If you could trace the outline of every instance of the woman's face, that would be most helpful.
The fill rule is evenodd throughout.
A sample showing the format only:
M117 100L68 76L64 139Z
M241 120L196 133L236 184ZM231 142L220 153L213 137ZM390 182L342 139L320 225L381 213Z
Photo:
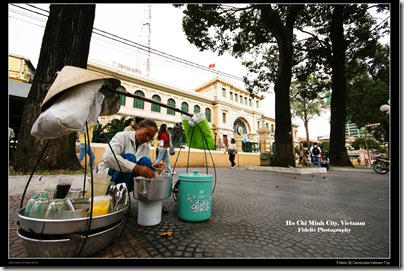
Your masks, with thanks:
M139 144L139 145L152 140L157 132L157 130L155 127L151 126L146 126L138 125L135 137L136 137L137 144Z

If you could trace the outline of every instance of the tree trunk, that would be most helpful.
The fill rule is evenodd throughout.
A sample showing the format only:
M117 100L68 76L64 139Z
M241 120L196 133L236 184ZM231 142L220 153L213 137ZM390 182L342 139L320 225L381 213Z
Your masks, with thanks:
M310 143L309 134L308 121L306 120L305 119L304 123L306 134L306 143L308 150L310 147Z
M291 74L293 54L293 25L298 12L304 7L301 5L291 6L289 10L288 17L286 21L286 25L283 24L278 14L272 9L270 5L265 5L260 9L265 27L273 34L277 41L279 48L279 59L277 75L274 87L275 97L275 117L276 121L275 126L275 149L274 156L271 162L271 166L278 166L282 167L295 166L295 160L293 143L292 128L289 93L290 93Z
M65 65L69 65L83 68L87 68L87 64L93 25L95 17L95 5L72 4L62 5L50 5L50 11L43 38L38 65L35 76L22 113L22 121L17 152L12 166L16 172L24 174L31 173L38 162L37 170L49 171L50 170L56 170L77 169L81 168L75 152L75 133L69 134L53 140L41 140L36 138L31 135L31 128L41 112L41 104L55 78L56 73L62 69ZM44 155L40 159L42 151Z
M349 158L345 144L346 141L345 136L346 108L347 91L346 87L345 66L345 52L346 48L343 30L343 5L336 5L333 12L330 33L332 44L332 50L333 54L331 66L332 66L332 88L331 111L330 147L330 151L329 155L331 163L335 166L353 166Z

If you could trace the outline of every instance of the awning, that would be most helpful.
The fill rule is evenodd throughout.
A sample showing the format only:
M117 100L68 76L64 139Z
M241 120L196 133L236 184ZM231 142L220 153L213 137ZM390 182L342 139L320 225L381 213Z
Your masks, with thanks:
M8 93L9 95L23 98L27 98L29 92L32 84L20 82L12 80L8 80Z

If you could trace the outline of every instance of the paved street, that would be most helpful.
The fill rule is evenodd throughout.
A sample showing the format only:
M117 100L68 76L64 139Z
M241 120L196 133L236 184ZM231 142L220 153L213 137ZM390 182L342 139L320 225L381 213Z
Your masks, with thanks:
M234 266L259 265L264 266L291 265L307 266L314 265L337 266L347 266L350 259L352 265L387 265L391 260L391 241L398 240L397 231L390 232L390 193L398 197L398 191L390 191L390 174L380 175L371 170L342 170L332 169L326 174L300 175L252 170L236 167L235 169L223 168L209 169L199 168L199 173L212 174L214 187L211 216L209 220L204 222L186 222L178 219L177 203L172 196L163 203L171 210L168 214L163 214L161 223L155 226L141 226L137 224L137 201L132 198L129 217L119 228L120 238L85 261L88 265L173 266L187 265L192 266ZM20 196L11 196L9 200L9 262L21 260L28 257L21 240L16 234ZM78 262L58 259L48 260L42 262L50 261L56 265L74 265ZM186 172L186 168L176 168L177 174ZM159 236L164 232L172 232L172 236ZM395 208L391 216L398 216ZM39 265L42 259L35 259Z

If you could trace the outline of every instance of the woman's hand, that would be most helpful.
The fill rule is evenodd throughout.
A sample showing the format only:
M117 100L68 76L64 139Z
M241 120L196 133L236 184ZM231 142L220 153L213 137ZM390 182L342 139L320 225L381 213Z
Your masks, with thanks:
M160 173L165 169L165 165L161 162L157 163L153 163L152 166L157 172L158 174L162 174Z
M140 176L144 177L148 179L155 177L155 173L149 167L136 164L137 165L133 168L133 172Z

